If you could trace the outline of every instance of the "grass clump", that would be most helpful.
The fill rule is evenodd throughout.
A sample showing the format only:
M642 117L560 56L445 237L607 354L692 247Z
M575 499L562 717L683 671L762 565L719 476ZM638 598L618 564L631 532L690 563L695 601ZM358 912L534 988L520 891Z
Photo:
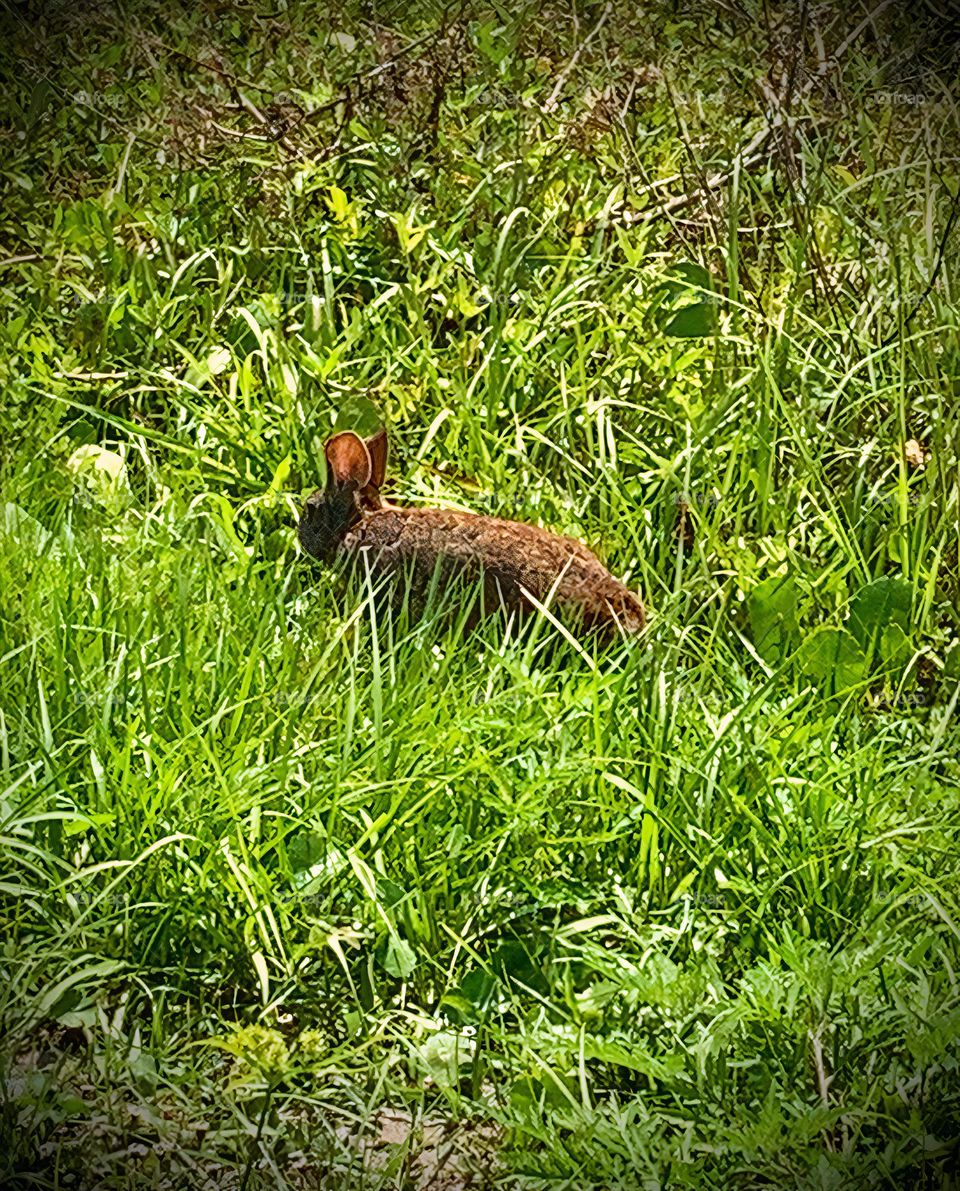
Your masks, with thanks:
M3 1183L12 1186L463 1187L952 1186L958 1174L958 584L957 116L945 17L888 6L870 20L819 9L606 7L314 12L280 5L175 13L149 2L120 14L50 10L31 29L13 15L4 54L16 68L6 118L0 482L0 876ZM380 418L395 441L391 496L529 520L588 540L652 608L642 640L584 654L543 622L522 633L493 620L465 635L441 598L425 618L372 617L370 599L297 553L294 521L333 426L368 430Z

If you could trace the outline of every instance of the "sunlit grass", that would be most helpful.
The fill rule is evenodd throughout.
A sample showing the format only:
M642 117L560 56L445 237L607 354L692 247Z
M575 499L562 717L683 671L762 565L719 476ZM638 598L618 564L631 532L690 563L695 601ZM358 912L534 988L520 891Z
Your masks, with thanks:
M929 76L922 109L880 106L881 65L861 46L843 61L843 103L806 109L791 141L670 220L629 219L653 178L693 191L764 123L755 88L768 32L758 16L685 53L698 28L653 6L649 24L612 16L581 55L562 110L547 102L574 45L567 16L479 13L456 34L466 85L425 49L399 108L377 92L336 139L338 112L297 125L284 104L320 105L390 50L290 11L276 40L261 13L247 42L200 11L171 22L143 9L144 44L89 23L84 53L20 78L19 140L4 163L17 239L5 265L0 533L0 755L4 1185L188 1185L384 1187L487 1185L543 1187L948 1185L956 1175L958 989L958 417L954 251L938 251L955 187L956 107ZM585 539L648 603L652 623L638 642L572 644L546 620L465 627L467 609L453 590L376 607L369 590L299 555L294 525L301 498L322 480L322 442L335 424L368 431L379 417L391 431L390 499L529 520ZM224 78L195 61L217 43L230 69L302 152L215 132L251 115ZM701 281L675 293L681 262L708 277L717 335L666 335L661 303L703 298ZM435 137L426 80L445 79ZM427 35L437 14L422 13L400 43ZM171 111L184 120L179 147L164 140ZM643 88L642 120L627 101L628 77Z

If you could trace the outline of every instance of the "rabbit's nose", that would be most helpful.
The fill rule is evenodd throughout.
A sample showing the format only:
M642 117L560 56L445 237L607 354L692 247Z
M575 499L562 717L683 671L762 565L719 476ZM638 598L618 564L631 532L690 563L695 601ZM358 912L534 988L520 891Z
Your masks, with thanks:
M306 511L314 511L320 507L323 501L323 490L316 490L306 499L304 507Z

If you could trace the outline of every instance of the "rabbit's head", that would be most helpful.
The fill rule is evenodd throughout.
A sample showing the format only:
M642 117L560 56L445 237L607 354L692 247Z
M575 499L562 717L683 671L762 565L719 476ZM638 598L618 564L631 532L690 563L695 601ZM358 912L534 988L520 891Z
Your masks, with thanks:
M387 440L385 431L381 430L366 441L350 430L336 434L327 441L324 448L327 470L326 485L312 494L305 503L298 528L301 545L307 553L324 561L331 560L348 532L361 520L364 509L380 507L379 490L383 482L387 455Z

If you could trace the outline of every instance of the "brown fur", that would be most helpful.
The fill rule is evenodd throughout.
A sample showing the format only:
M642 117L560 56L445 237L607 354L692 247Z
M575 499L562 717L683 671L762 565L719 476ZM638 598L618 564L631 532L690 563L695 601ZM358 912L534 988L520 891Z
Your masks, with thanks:
M530 598L571 615L585 627L636 634L646 623L642 601L607 571L594 554L579 541L528 524L451 510L385 507L378 498L386 461L386 437L368 440L366 458L355 448L362 440L347 445L339 434L328 445L328 485L308 500L300 525L301 541L308 553L324 556L314 544L311 527L321 512L328 518L331 506L353 493L361 516L344 518L335 553L354 558L365 552L374 572L389 573L401 568L410 568L416 588L424 587L437 567L443 578L483 579L484 606L488 611L500 605L510 612L525 613L536 607ZM344 458L353 460L353 470L347 475L341 465ZM336 466L330 463L331 445Z

